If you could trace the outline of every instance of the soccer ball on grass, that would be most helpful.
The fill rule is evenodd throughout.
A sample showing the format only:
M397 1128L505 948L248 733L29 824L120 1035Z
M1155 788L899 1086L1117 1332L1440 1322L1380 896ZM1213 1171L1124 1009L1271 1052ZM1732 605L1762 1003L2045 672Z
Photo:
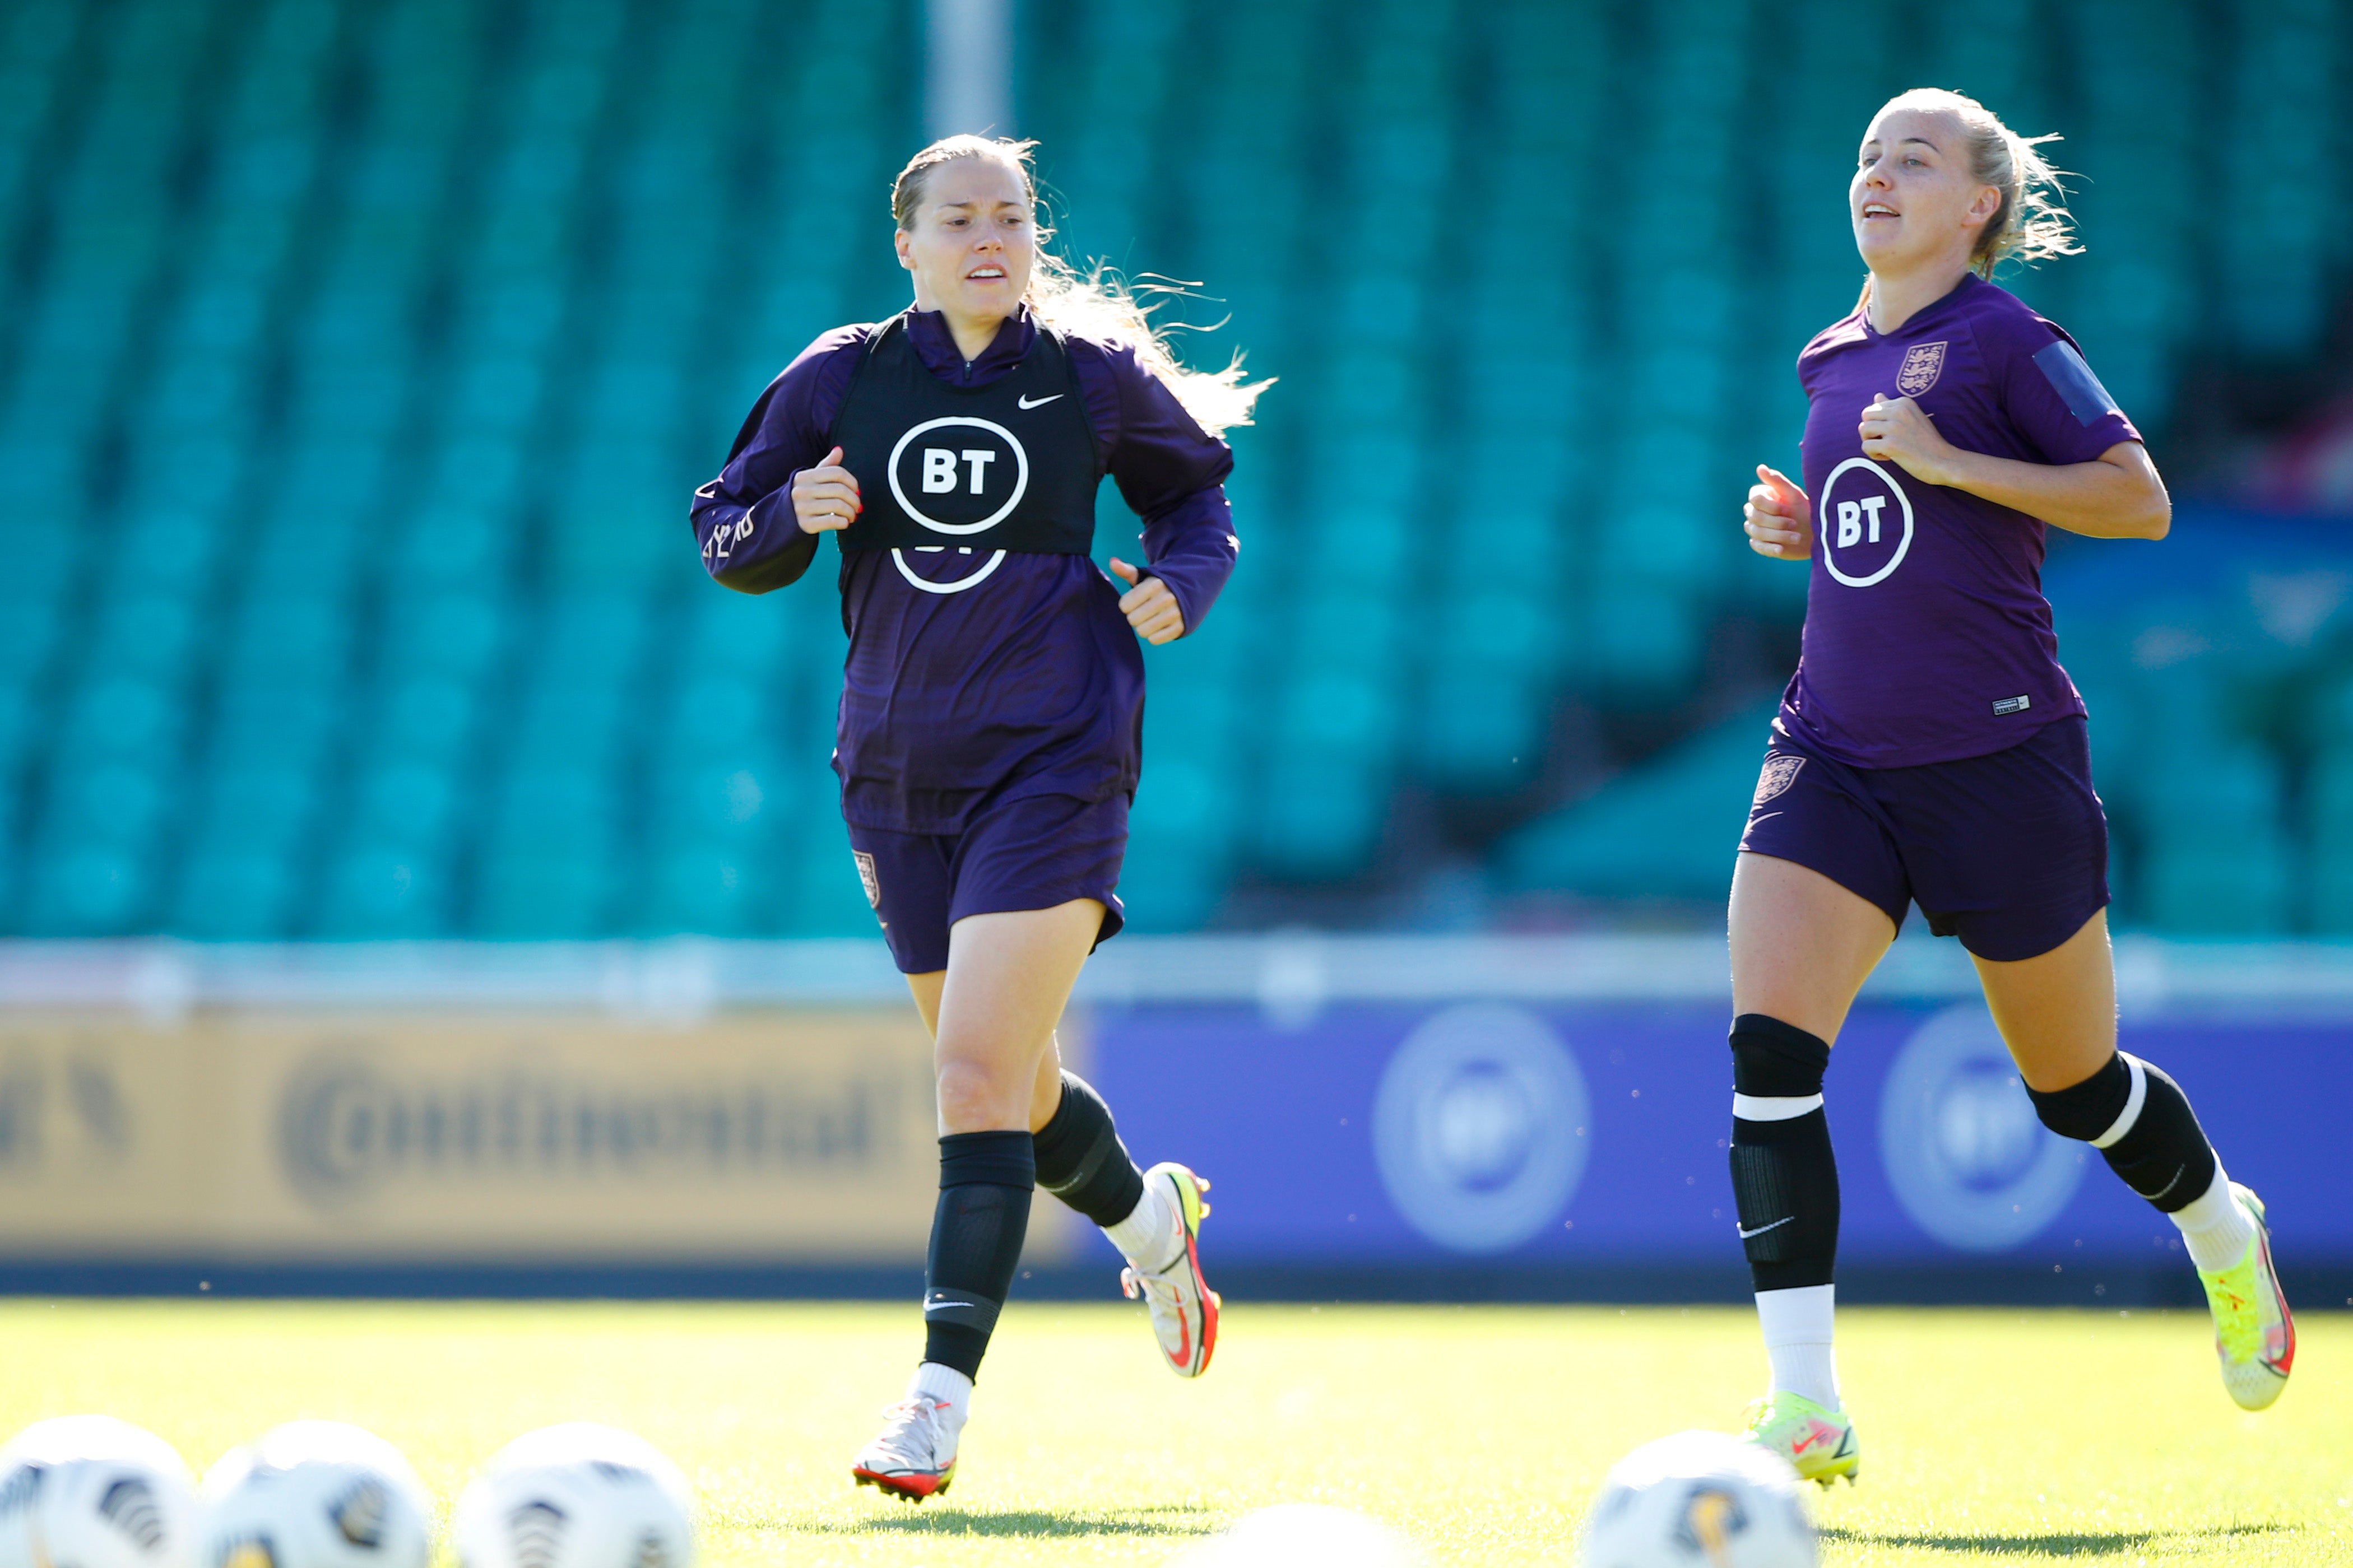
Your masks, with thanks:
M0 1447L0 1568L185 1568L193 1558L197 1505L189 1468L177 1451L154 1434L109 1415L63 1416L34 1423Z
M361 1428L340 1422L311 1420L281 1425L251 1446L234 1449L207 1471L203 1487L208 1508L197 1568L427 1568L430 1553L430 1506L426 1492L406 1460L390 1443Z
M1579 1562L1586 1568L1814 1568L1818 1561L1815 1531L1799 1500L1796 1471L1776 1454L1720 1432L1689 1431L1653 1441L1635 1449L1611 1468L1588 1518Z
M455 1541L460 1568L689 1568L694 1558L686 1481L673 1464L641 1438L612 1427L575 1422L526 1434L500 1451L460 1497L456 1514Z

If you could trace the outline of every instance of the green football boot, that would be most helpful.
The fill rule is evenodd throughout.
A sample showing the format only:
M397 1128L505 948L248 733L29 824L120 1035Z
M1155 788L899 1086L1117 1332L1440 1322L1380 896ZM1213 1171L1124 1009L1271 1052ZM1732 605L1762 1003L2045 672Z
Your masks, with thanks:
M1841 1476L1853 1484L1859 1470L1859 1445L1851 1416L1843 1412L1833 1412L1795 1393L1784 1391L1753 1402L1747 1408L1747 1423L1744 1439L1776 1453L1789 1462L1801 1479L1827 1487Z
M2243 1257L2231 1268L2216 1272L2200 1272L2215 1326L2215 1343L2223 1383L2234 1402L2248 1411L2265 1409L2281 1395L2290 1373L2296 1346L2293 1321L2280 1286L2270 1247L2264 1206L2248 1187L2233 1183L2232 1194L2250 1217L2255 1232Z

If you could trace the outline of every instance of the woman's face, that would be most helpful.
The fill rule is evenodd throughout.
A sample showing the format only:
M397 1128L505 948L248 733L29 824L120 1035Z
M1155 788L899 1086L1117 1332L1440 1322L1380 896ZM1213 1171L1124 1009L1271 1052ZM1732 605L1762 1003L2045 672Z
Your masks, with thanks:
M1960 121L1949 114L1913 110L1884 110L1872 124L1861 149L1857 171L1850 188L1850 212L1858 250L1873 272L1889 273L1957 258L1965 265L1979 235L1999 206L2000 192L1973 177Z
M910 228L897 232L896 246L902 265L913 274L916 307L966 318L1000 319L1011 315L1026 291L1035 261L1034 213L1018 171L997 158L963 157L928 171Z

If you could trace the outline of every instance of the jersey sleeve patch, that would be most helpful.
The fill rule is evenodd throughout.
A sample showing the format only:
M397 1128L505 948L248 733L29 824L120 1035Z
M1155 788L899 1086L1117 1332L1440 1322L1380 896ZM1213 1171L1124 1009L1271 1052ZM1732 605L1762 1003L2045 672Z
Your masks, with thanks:
M2122 412L2073 345L2063 339L2054 341L2033 356L2033 361L2081 425L2089 427L2108 416Z

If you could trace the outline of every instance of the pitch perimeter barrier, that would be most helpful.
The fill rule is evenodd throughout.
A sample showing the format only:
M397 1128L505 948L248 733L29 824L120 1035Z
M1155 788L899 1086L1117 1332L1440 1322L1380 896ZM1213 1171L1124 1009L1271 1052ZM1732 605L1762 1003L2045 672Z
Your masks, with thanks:
M0 1286L34 1289L898 1293L913 1286L935 1180L927 1043L878 942L220 947L170 943L0 944ZM1219 1281L1262 1295L1733 1300L1744 1284L1723 1152L1730 1089L1724 948L1710 936L1345 938L1282 933L1254 938L1121 938L1091 964L1065 1042L1110 1097L1139 1159L1184 1158L1213 1178ZM1841 1035L1827 1089L1845 1190L1841 1277L1854 1296L2137 1304L2195 1291L2171 1226L2121 1188L2089 1151L2039 1126L1956 946L1915 936L1900 942ZM2126 937L2117 944L2124 1042L2181 1079L2236 1175L2263 1191L2304 1299L2353 1305L2353 1162L2337 1125L2353 1098L2353 949L2326 944L2180 944ZM1092 1291L1108 1248L1043 1202L1027 1289Z

